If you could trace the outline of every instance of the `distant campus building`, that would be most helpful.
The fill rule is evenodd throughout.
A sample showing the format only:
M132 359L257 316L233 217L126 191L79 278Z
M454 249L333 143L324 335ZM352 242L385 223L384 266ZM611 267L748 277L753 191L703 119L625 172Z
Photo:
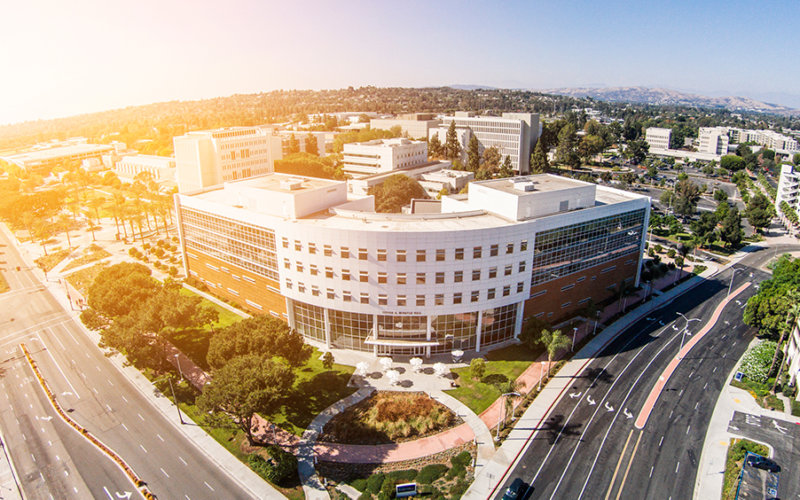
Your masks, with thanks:
M441 117L441 123L438 128L429 129L429 137L436 135L442 144L446 143L446 135L451 123L455 122L455 126L459 133L459 140L461 144L463 159L466 159L466 153L470 138L473 134L478 140L481 151L493 147L497 148L502 158L510 157L513 170L520 174L526 174L530 172L530 156L541 133L541 126L538 113L503 113L501 117L477 116L468 112L456 112L454 116L447 116Z
M85 160L97 160L98 163L102 163L102 156L115 150L114 146L109 145L89 144L86 138L74 138L64 141L57 141L37 145L26 151L1 157L5 161L15 165L29 172L41 174L49 174L53 167L61 167L80 166Z
M403 138L394 138L392 139L377 139L365 142L344 144L343 151L343 169L345 173L357 176L369 175L413 168L428 163L427 145L426 141L414 141Z
M675 150L670 148L671 129L655 127L646 128L645 139L650 148L650 154L680 158L686 158L693 161L720 161L722 156L732 153L734 149L733 145L749 143L764 147L773 150L779 155L786 157L798 151L798 142L794 139L785 135L769 130L751 130L719 126L717 127L699 127L698 132L698 138L694 143L696 151Z
M193 192L179 192L175 197L185 272L217 293L249 310L283 318L309 341L324 346L391 355L428 355L459 349L479 351L519 336L524 317L535 317L552 322L574 315L592 302L599 303L615 296L622 282L636 287L650 209L649 197L546 174L470 183L468 194L452 195L421 205L420 211L409 214L375 214L373 197L348 194L347 182L272 173Z
M173 138L177 175L178 190L182 192L201 189L231 181L274 172L274 160L282 158L282 141L280 137L273 134L273 129L269 127L230 127L204 131L195 131Z

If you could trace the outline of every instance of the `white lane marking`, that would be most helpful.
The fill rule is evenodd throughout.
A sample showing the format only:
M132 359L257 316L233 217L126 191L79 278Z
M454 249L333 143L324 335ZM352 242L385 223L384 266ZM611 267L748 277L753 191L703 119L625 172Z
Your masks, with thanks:
M144 417L139 413L137 413L138 417L143 421L145 421Z
M112 381L111 380L107 380L110 386L111 385L113 388L114 386L114 385Z
M712 372L713 373L716 371L717 367L715 366L714 365Z
M77 399L80 399L78 392L69 380L62 369L53 356L50 349L46 348L45 350L52 360L56 367L72 390ZM38 340L46 347L45 343L41 337L37 336Z
M159 435L161 434L156 434L156 435L158 438L159 439L163 442L166 441Z
M93 387L92 389L94 393L99 395L99 393L96 388Z
M698 409L699 401L695 403L694 410L696 411Z
M160 471L168 478L170 477L168 473L162 468L160 468Z
M31 457L34 463L35 461L36 463L36 459L35 456L31 453Z
M204 484L212 491L215 491L213 487L206 482L204 480Z
M59 455L55 455L56 460L59 461L60 459Z
M147 452L146 448L142 445L141 444L139 445L142 450L146 453L147 453Z
M659 448L661 447L664 439L664 438L663 434L659 442Z
M709 383L705 383L704 387L702 388L705 390L707 388L708 384Z
M180 456L178 456L178 459L186 466L188 466L188 463Z
M102 371L100 367L99 366L95 366L97 370L97 371L102 373Z
M24 441L28 440L27 439L25 434L21 434Z
M130 431L129 430L125 424L123 423L121 423L121 425L126 431Z
M652 476L653 470L654 470L654 466L651 466L650 472L649 474L649 478L653 477Z
M675 470L676 475L677 474L679 469L680 463L681 462L677 462Z
M686 434L688 435L691 426L689 426L691 425L687 426Z
M128 401L123 394L122 396L121 394L122 399L127 403Z
M109 499L114 500L114 499L108 489L104 486L103 489L106 494L107 495Z

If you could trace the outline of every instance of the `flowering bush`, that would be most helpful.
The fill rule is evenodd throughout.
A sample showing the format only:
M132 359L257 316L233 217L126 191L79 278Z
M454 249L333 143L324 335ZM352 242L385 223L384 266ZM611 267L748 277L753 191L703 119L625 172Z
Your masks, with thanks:
M749 350L744 356L740 365L740 369L747 378L755 382L762 383L767 382L769 369L777 346L776 342L764 340ZM775 364L779 364L780 360Z

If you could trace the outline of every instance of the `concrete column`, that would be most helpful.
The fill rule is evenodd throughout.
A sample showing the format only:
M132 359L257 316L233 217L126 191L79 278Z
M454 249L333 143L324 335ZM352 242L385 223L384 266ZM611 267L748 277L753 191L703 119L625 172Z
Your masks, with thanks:
M292 329L296 329L296 326L294 310L294 303L288 296L285 300L289 327Z
M426 338L429 342L432 338L432 316L427 314L426 319ZM425 352L426 352L425 357L429 358L431 354L431 346L427 346Z
M519 302L517 306L517 314L515 323L514 338L518 339L521 332L522 325L523 321L524 307L524 300Z
M323 308L324 314L324 330L325 344L327 349L331 349L331 329L330 325L329 312L328 308Z
M478 313L476 331L476 352L480 352L481 342L481 334L482 324L483 310L479 310Z
M373 333L376 341L377 339L378 341L378 316L377 314L373 314ZM373 348L373 352L376 357L378 356L378 345L376 344Z

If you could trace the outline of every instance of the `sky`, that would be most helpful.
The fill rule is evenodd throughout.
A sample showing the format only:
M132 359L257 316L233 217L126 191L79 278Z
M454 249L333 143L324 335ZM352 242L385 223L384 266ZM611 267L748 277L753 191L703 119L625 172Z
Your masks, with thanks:
M140 0L124 3L117 0L28 0L4 6L0 34L0 124L71 115L170 100L187 100L282 89L316 89L366 85L411 87L468 84L513 88L636 86L662 87L708 95L739 95L800 107L800 66L796 63L800 32L791 25L800 17L798 0L629 2L610 0L507 1L483 2L465 0L339 1L203 0Z

